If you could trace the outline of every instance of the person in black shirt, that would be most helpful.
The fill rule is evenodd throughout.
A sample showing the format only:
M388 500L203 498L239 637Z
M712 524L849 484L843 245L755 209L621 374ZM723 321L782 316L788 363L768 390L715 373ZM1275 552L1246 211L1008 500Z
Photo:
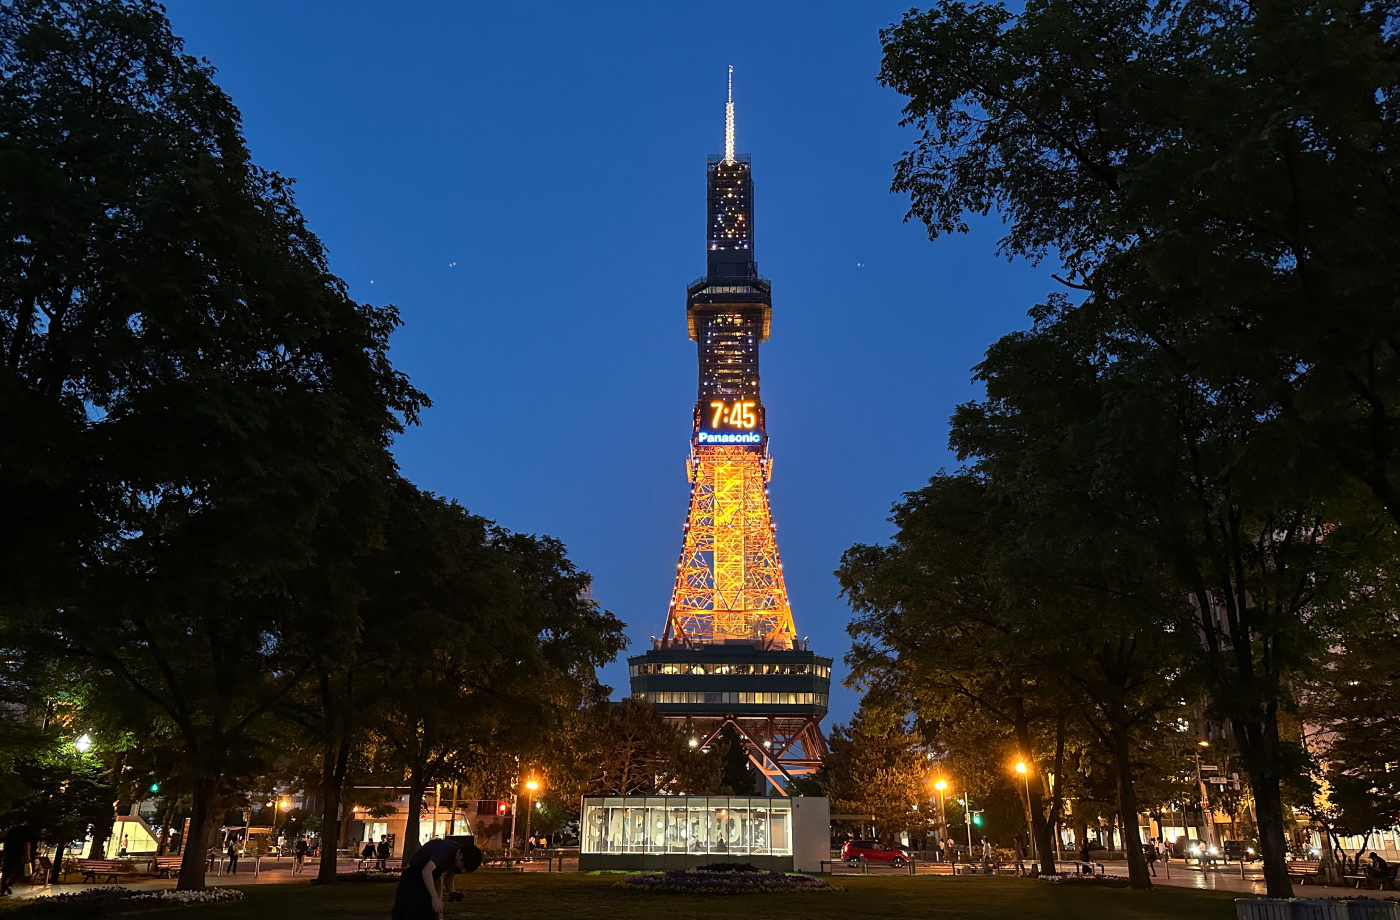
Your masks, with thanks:
M376 868L383 870L387 870L387 862L391 857L391 853L392 849L388 840L387 835L381 835L381 839L376 849L377 861Z
M6 834L4 842L3 869L0 873L0 895L7 895L12 893L11 885L14 880L28 875L26 870L33 864L33 847L35 838L27 817L23 818L20 823L10 828Z
M438 879L445 875L445 889L449 900L456 900L455 875L460 872L473 872L481 865L482 853L475 845L446 839L433 839L419 848L405 864L397 887L391 920L437 920L442 916L443 901L438 891Z
M308 853L309 847L307 840L303 837L298 836L294 848L294 857L292 874L297 875L303 873L305 860Z

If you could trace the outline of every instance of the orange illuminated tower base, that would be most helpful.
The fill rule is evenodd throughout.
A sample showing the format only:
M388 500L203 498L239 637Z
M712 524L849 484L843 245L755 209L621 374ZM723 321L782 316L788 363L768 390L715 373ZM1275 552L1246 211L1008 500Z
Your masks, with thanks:
M796 646L795 629L778 553L767 493L772 461L763 454L748 447L698 445L686 465L691 484L691 499L685 535L663 641L684 646L738 640L750 641L769 649L790 649Z

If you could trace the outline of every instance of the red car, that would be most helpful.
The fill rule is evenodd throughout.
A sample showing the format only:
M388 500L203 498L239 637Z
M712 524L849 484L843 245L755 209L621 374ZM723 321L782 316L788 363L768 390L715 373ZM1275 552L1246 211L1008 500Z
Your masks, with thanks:
M875 840L867 839L863 840L846 840L842 845L841 859L853 866L858 864L859 859L869 862L888 862L895 867L902 867L908 862L908 854L903 848L886 846Z

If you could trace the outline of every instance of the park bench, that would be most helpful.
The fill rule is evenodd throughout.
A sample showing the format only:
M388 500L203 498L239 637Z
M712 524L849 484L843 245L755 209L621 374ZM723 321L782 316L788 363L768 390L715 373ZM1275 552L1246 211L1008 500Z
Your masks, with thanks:
M366 857L358 856L356 860L357 869L363 870L367 868L376 868L380 861L378 857ZM401 871L402 859L388 858L384 860L385 871Z
M1364 865L1361 874L1348 874L1343 876L1344 881L1352 882L1355 888L1370 887L1373 883L1380 890L1384 890L1388 886L1392 889L1396 888L1397 870L1400 870L1400 865L1392 865L1382 872L1378 873L1368 870Z
M82 874L82 882L92 881L96 882L98 878L105 878L112 882L116 882L118 876L136 874L135 866L128 860L90 859L78 859L78 871Z
M170 878L173 872L178 872L182 862L182 856L177 855L173 856L157 856L153 858L151 864L152 868L160 878Z
M1321 868L1320 860L1300 860L1290 862L1286 864L1287 873L1290 879L1297 879L1303 884L1316 880Z

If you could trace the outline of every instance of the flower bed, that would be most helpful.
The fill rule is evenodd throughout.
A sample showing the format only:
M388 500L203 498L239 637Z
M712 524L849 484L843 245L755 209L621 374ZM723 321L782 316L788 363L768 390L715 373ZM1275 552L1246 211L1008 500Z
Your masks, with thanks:
M798 892L818 892L840 890L820 877L792 875L774 871L760 870L748 864L717 864L689 869L633 875L613 886L624 890L700 894L732 894Z
M1057 884L1114 888L1129 888L1129 881L1125 878L1113 876L1078 874L1040 874L1035 877L1040 881Z
M337 881L362 882L396 881L401 877L401 872L396 870L383 870L371 868L338 872L336 876Z
M38 898L16 909L15 915L26 917L101 917L168 907L173 908L202 904L239 901L243 899L243 892L229 888L216 888L199 891L181 891L169 889L156 891L144 891L114 887L102 887Z

